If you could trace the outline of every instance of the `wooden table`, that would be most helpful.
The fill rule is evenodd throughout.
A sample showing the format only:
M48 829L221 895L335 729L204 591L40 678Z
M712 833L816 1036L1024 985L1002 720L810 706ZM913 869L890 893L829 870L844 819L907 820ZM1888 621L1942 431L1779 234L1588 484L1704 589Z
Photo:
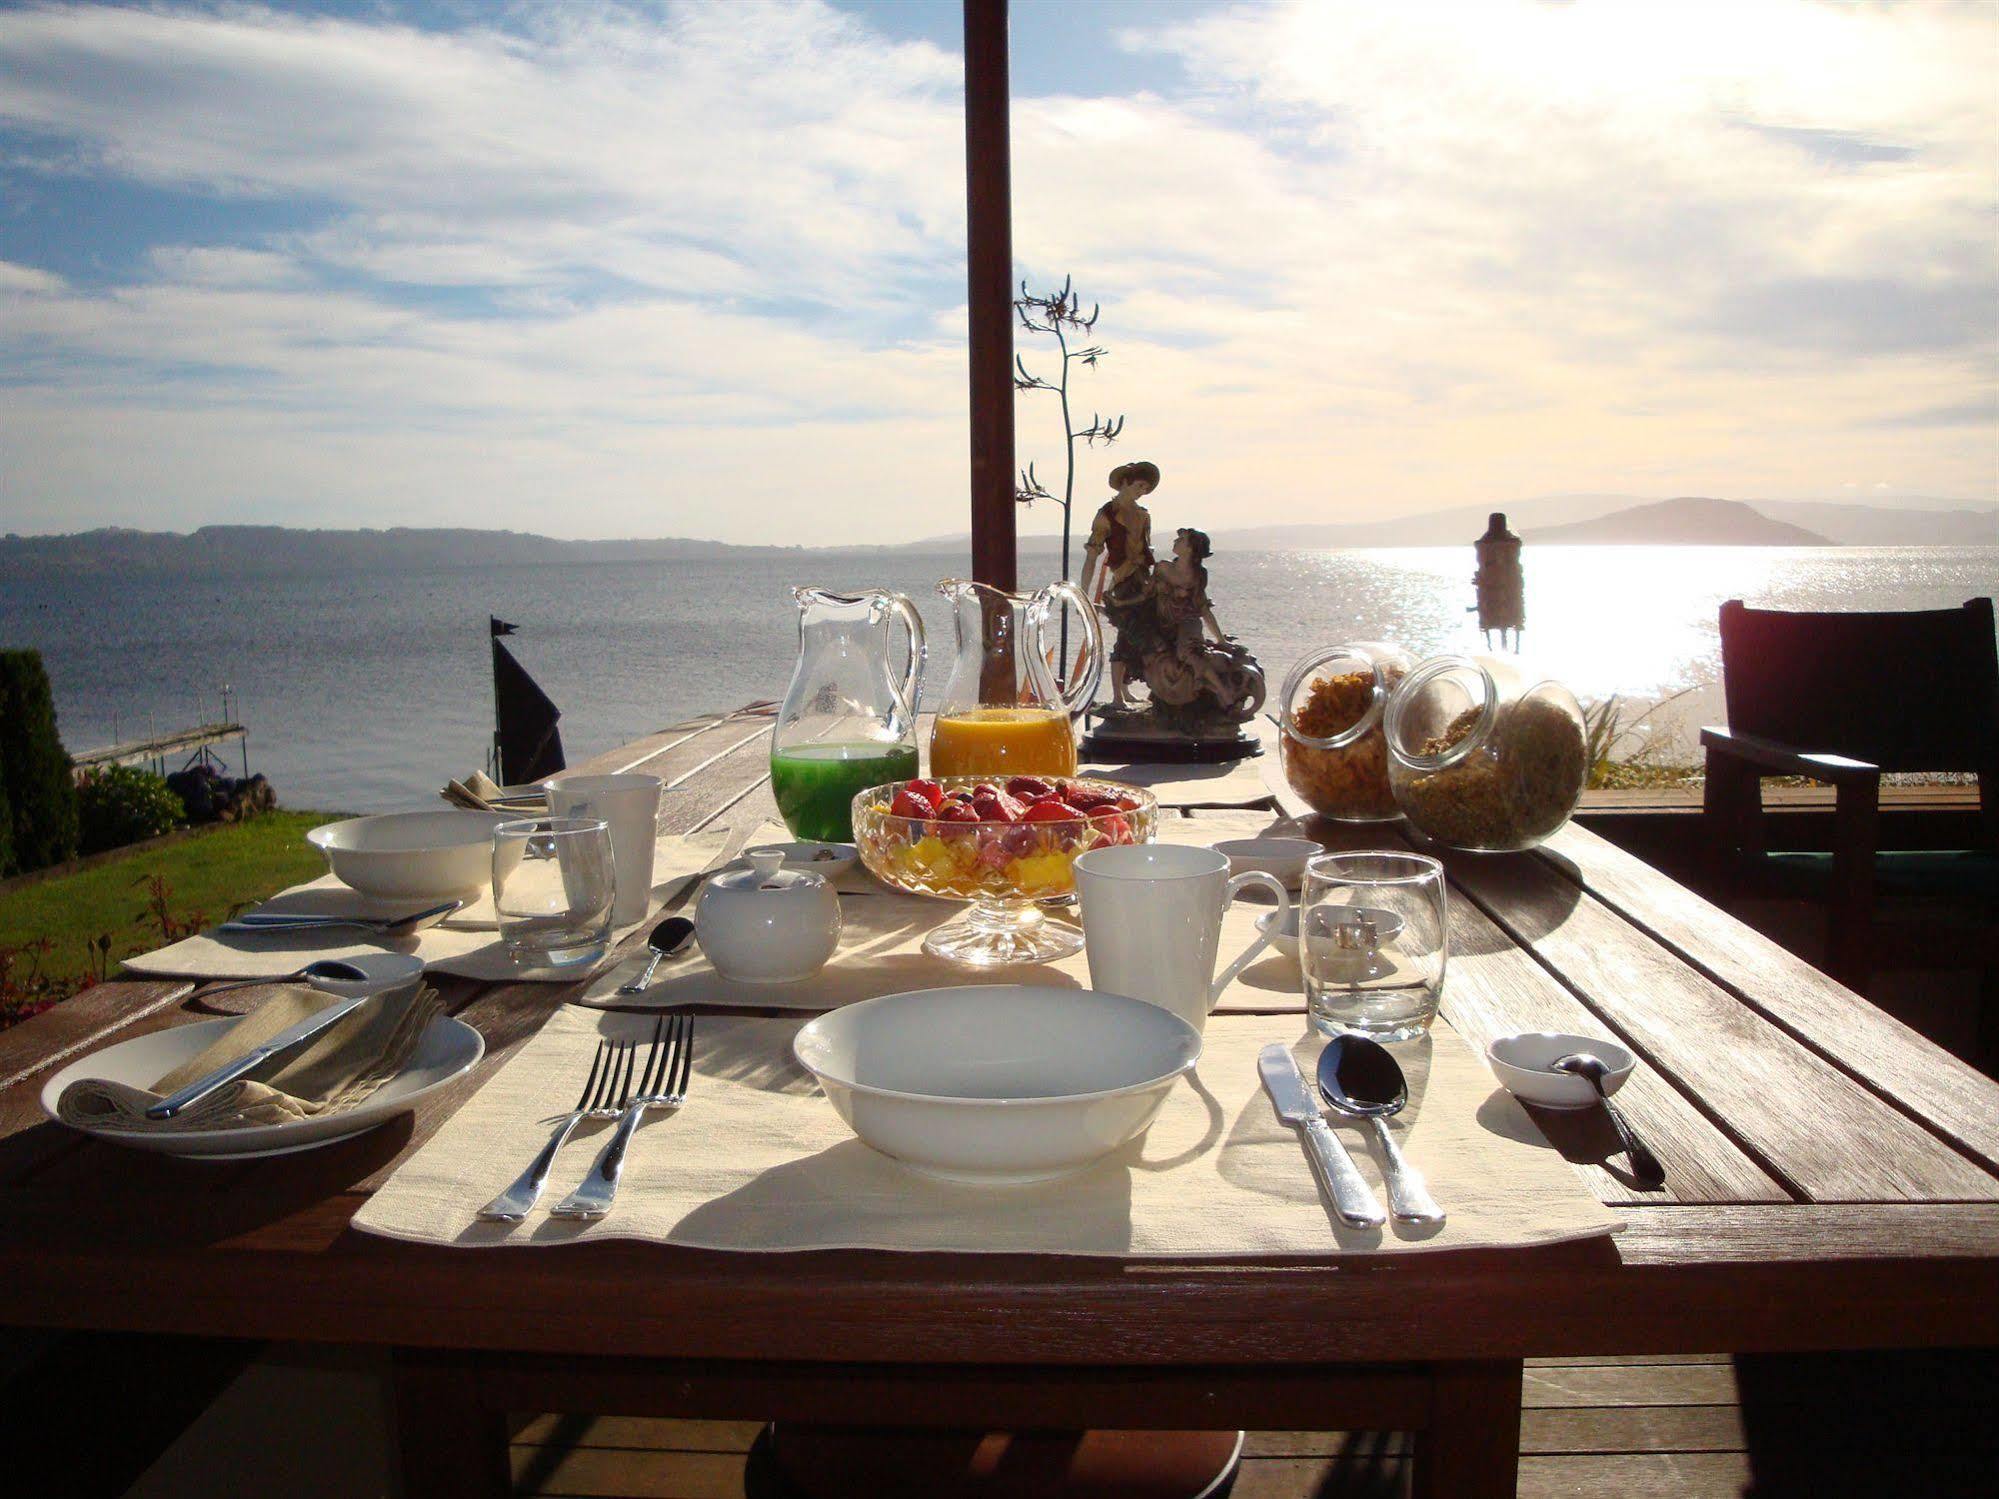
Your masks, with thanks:
M1537 855L1451 859L1453 960L1445 1013L1474 1042L1520 1028L1610 1032L1645 1061L1619 1098L1668 1167L1666 1188L1645 1193L1605 1162L1616 1144L1595 1117L1541 1115L1544 1128L1591 1189L1627 1218L1621 1236L1536 1250L1224 1264L845 1252L763 1256L615 1244L465 1253L380 1241L347 1226L367 1194L546 1019L565 991L552 985L450 983L451 1008L488 1039L480 1075L417 1117L309 1155L222 1167L175 1163L86 1141L43 1121L36 1094L53 1065L109 1040L199 1017L183 983L107 983L0 1037L0 1323L377 1345L394 1349L405 1468L412 1494L504 1492L506 1412L538 1410L961 1426L1389 1428L1416 1432L1418 1492L1464 1496L1512 1493L1523 1356L1999 1344L1999 1087L1680 886L1584 830L1570 829ZM640 767L669 779L662 826L673 833L767 817L768 716L749 711L672 729L591 763L592 770ZM1327 842L1380 842L1324 825Z

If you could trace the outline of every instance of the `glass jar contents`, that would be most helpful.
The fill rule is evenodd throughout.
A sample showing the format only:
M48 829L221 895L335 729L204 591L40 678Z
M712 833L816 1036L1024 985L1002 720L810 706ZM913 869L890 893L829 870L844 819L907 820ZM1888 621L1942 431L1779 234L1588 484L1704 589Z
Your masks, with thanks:
M1414 828L1445 845L1475 851L1512 851L1535 847L1566 824L1580 797L1587 771L1584 720L1574 695L1563 685L1503 658L1444 656L1421 662L1395 691L1385 712L1390 781L1396 803Z
M1358 822L1389 821L1400 815L1389 782L1388 757L1381 717L1389 697L1413 664L1413 658L1398 646L1372 642L1334 645L1304 658L1291 670L1282 692L1280 756L1288 785L1316 812L1338 820Z

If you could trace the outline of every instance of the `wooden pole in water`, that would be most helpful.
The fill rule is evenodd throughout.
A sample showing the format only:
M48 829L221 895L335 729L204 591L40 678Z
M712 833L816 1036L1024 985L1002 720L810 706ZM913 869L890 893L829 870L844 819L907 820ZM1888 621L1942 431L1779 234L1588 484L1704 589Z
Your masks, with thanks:
M1011 592L1017 582L1013 358L1013 267L1011 250L1008 25L1008 0L963 0L964 27L970 418L971 540L973 578Z

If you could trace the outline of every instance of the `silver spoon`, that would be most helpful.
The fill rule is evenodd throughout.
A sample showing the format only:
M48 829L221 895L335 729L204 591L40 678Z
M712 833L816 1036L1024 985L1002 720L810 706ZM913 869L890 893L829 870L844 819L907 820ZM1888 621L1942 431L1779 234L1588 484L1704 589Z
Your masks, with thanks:
M1590 1082L1597 1093L1621 1141L1635 1179L1642 1185L1656 1187L1664 1184L1665 1172L1657 1158L1637 1137L1622 1112L1610 1099L1602 1083L1610 1068L1593 1053L1579 1052L1560 1057L1551 1064L1552 1069L1581 1077Z
M1407 1101L1407 1083L1398 1063L1385 1047L1370 1038L1346 1032L1330 1038L1319 1059L1316 1081L1327 1104L1338 1113L1371 1122L1384 1156L1384 1178L1392 1214L1398 1221L1416 1224L1443 1224L1446 1216L1430 1194L1422 1174L1404 1158L1385 1121L1403 1109Z
M651 958L643 972L635 979L619 986L615 993L622 996L635 996L645 993L662 959L676 955L687 946L695 931L694 923L685 917L673 916L660 921L649 935L647 945L651 952Z
M216 994L247 987L275 985L303 981L318 987L318 981L348 983L364 981L370 976L352 963L321 958L289 974L224 982L200 991L196 997L204 1002Z

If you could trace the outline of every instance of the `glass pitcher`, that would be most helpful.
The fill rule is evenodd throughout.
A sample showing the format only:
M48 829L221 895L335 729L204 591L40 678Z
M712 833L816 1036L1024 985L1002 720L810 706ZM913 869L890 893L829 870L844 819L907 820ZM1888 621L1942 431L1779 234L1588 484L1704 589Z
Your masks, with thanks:
M1102 629L1095 609L1075 584L1064 580L1030 595L1008 593L982 583L946 579L937 590L955 605L956 654L929 741L931 776L1073 776L1077 768L1077 746L1071 720L1091 703L1105 660ZM1080 617L1082 641L1065 690L1055 668L1057 644L1051 633L1066 602Z
M799 586L792 591L799 609L799 656L774 730L771 760L772 792L788 828L799 839L851 842L851 804L855 795L869 787L913 778L919 773L915 729L926 650L923 623L908 596L882 588L847 594ZM891 669L891 627L899 617L909 635L908 663L899 680Z

